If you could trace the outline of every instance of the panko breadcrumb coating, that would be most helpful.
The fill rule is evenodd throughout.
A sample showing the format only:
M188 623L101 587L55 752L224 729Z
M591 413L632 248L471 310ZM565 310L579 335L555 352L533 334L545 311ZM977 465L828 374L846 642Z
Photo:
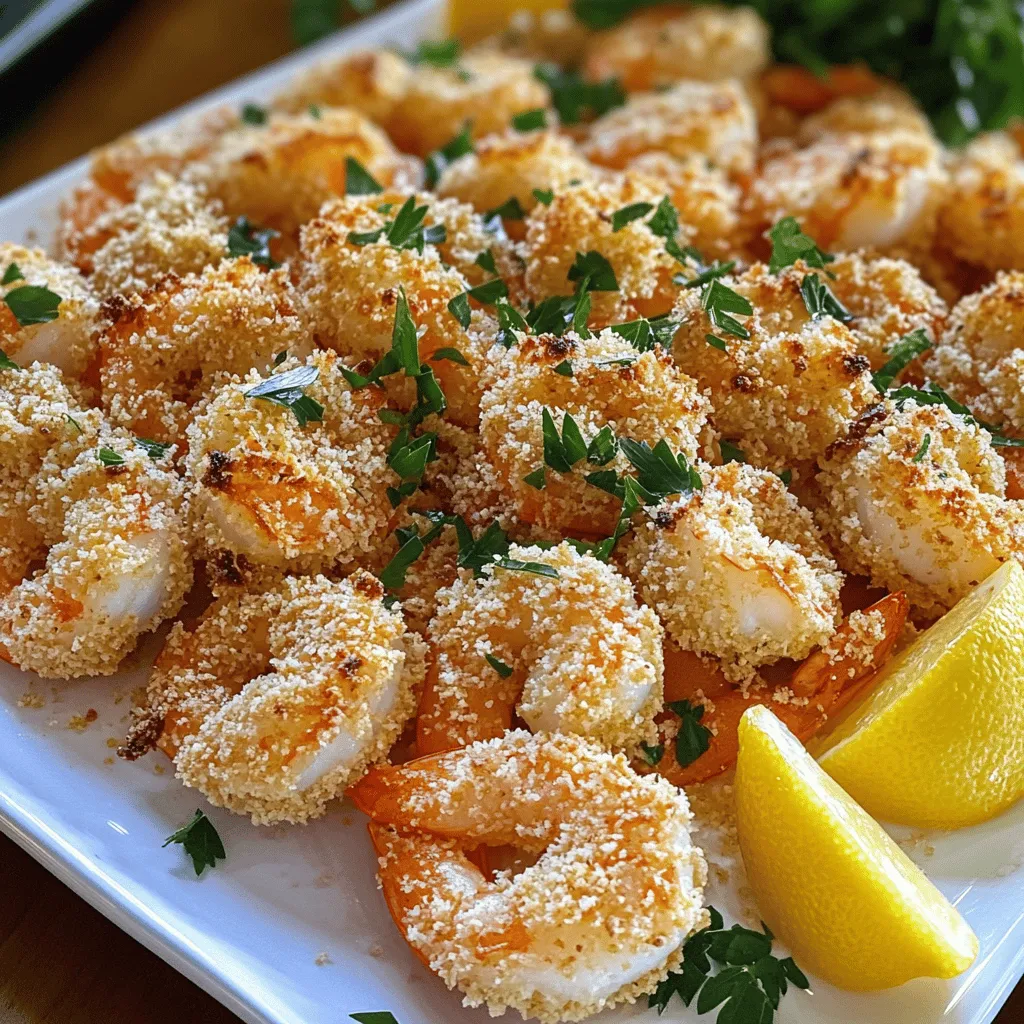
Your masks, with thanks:
M168 274L182 275L201 272L207 265L218 263L228 253L228 223L218 202L209 200L200 189L159 170L138 187L134 200L99 216L87 229L64 239L64 257L89 276L90 284L101 298L146 291Z
M271 113L263 126L241 126L221 137L206 159L190 166L189 175L224 205L229 217L247 216L252 223L290 234L315 215L326 200L346 193L346 158L356 159L381 185L416 185L420 174L417 162L399 154L384 131L354 109L325 107L315 113Z
M611 223L614 212L642 201L656 208L667 192L661 182L631 174L617 175L601 182L586 182L557 191L549 205L538 204L527 219L524 253L527 262L525 280L527 295L535 303L554 295L572 295L574 285L567 277L578 255L597 250L609 263L615 275L618 291L590 291L592 303L591 323L600 326L661 314L671 309L678 288L671 278L684 269L665 249L665 239L651 232L645 219L634 219L615 232ZM686 244L692 231L681 224L681 244Z
M623 756L608 753L579 736L513 733L404 766L373 769L355 789L352 798L372 817L371 834L379 856L381 884L392 915L406 939L450 988L459 988L467 1005L486 1003L493 1016L510 1007L544 1022L575 1021L650 993L679 964L681 946L689 934L707 923L701 904L707 864L690 839L690 814L685 794L662 778L637 776ZM522 848L533 862L519 874L502 871L489 882L464 854L479 844Z
M456 582L436 595L437 610L426 632L433 654L420 713L418 741L422 753L432 752L502 735L510 726L513 711L535 732L577 733L613 748L633 750L641 741L655 741L654 716L662 709L662 627L652 609L637 605L629 581L609 565L565 542L553 548L512 545L509 558L551 566L558 577L487 566L481 579L462 569ZM497 669L487 655L512 671Z
M951 312L947 329L925 362L925 373L957 400L966 405L983 421L1004 425L1008 433L1024 436L1024 272L1000 272L992 284L960 300Z
M725 466L700 468L704 487L687 498L676 498L634 529L626 544L626 566L643 599L658 612L669 634L682 649L720 658L727 678L749 679L757 667L784 658L803 660L815 646L826 644L841 617L839 594L842 578L811 517L775 474L733 461Z
M893 591L905 589L917 618L929 619L944 613L1009 557L1024 561L1024 505L1004 497L1006 484L1003 462L991 445L989 433L940 405L924 406L908 401L901 410L891 402L881 403L866 411L847 437L832 446L820 462L819 482L825 501L816 513L841 567L851 573L870 576L872 584Z
M801 122L797 136L799 143L806 145L828 135L843 135L849 133L885 133L900 131L918 134L928 141L934 142L935 137L927 116L916 104L910 95L900 88L888 83L868 95L847 96L836 99L820 111L812 114Z
M714 82L730 78L746 78L756 74L767 65L769 58L769 29L759 15L750 7L695 6L683 10L673 7L639 13L612 29L595 35L587 48L585 67L588 78L618 77L629 92L660 89L685 79Z
M636 157L651 152L663 152L681 159L696 154L704 156L731 175L745 174L753 170L757 145L757 123L754 109L743 87L736 81L715 82L684 81L662 92L642 93L632 96L625 105L612 109L593 123L581 148L585 156L597 164L622 169Z
M58 317L48 322L22 325L8 304L0 301L0 350L19 365L27 366L33 362L50 363L70 377L79 377L89 364L95 349L93 335L99 310L99 302L89 285L75 268L51 259L40 249L33 249L3 241L0 245L0 278L13 274L11 268L15 263L21 276L0 286L0 300L6 299L16 289L26 286L45 288L59 296Z
M466 54L450 67L438 67L423 63L413 69L402 96L395 107L388 129L396 146L403 151L423 157L445 146L470 123L473 137L478 139L490 134L504 131L515 115L529 110L548 107L549 91L535 76L532 62L481 49Z
M827 314L811 320L799 288L809 268L800 263L775 275L763 264L756 264L742 274L722 278L723 283L748 299L754 308L752 316L737 316L751 336L746 340L716 329L702 305L702 289L687 289L674 312L683 321L675 337L673 352L680 367L695 376L701 389L710 389L714 424L724 437L737 441L753 464L779 470L820 455L876 396L869 374L869 360L857 351L857 341L847 327ZM708 334L722 336L725 352L707 342Z
M149 454L125 431L100 431L93 446L82 449L67 468L62 465L65 453L58 447L46 456L40 469L38 500L27 511L47 550L45 566L19 584L0 601L0 648L12 663L51 679L113 674L141 636L178 612L193 581L182 483L161 457Z
M440 196L453 196L484 212L496 209L513 197L527 213L539 202L535 191L557 191L577 182L592 181L596 175L595 169L568 137L549 129L524 133L512 131L486 136L477 143L472 152L457 159L446 168L436 188Z
M425 644L406 629L399 611L390 611L383 605L383 586L366 572L358 571L338 583L322 577L287 578L265 592L227 592L215 602L191 632L177 622L157 660L143 706L138 708L123 752L133 758L156 744L174 759L177 777L216 804L251 816L253 823L302 822L322 814L328 801L338 795L372 763L384 757L416 707L416 692L424 676Z
M280 351L303 358L313 347L296 311L294 291L285 270L264 271L245 256L206 267L199 273L161 279L157 286L141 295L115 296L104 303L102 313L105 323L100 336L100 377L105 408L114 423L125 426L141 437L178 443L180 451L193 406L209 391L218 373L246 373L251 367L264 372Z
M561 433L566 412L575 420L585 444L590 444L604 426L616 435L653 446L664 439L673 451L693 461L709 438L706 427L710 406L692 378L676 368L668 354L659 348L640 354L622 336L607 330L586 340L571 332L559 338L551 335L524 338L499 365L497 378L483 398L480 434L487 455L515 505L519 520L546 528L600 537L612 533L618 517L620 501L584 479L596 469L630 471L631 465L621 451L603 465L584 460L567 473L546 466L542 416L546 408ZM544 467L546 475L543 490L526 482L523 478ZM572 377L554 371L564 362L571 364Z
M582 62L586 46L592 36L591 31L569 11L555 8L538 11L517 10L512 13L504 30L478 44L478 48L491 48L521 59L576 66Z
M303 365L317 369L319 378L303 388L304 394L323 406L322 421L301 425L290 408L245 394L264 379L256 370L222 383L199 410L188 430L187 470L194 487L194 508L200 540L211 558L223 550L250 563L304 571L326 569L372 552L386 533L392 513L385 489L401 482L385 462L394 430L382 424L376 415L384 400L377 388L354 391L341 374L339 358L332 352L316 352L303 363L290 358L273 371L284 374Z

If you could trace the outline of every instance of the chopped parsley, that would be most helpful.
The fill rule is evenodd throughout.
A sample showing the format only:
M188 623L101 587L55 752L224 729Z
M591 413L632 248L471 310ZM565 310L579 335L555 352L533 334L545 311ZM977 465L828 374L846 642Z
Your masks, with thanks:
M59 317L59 306L63 298L44 286L34 285L22 285L7 292L3 299L20 326L24 327L51 322Z
M700 287L717 278L725 276L735 268L735 261L722 262L716 261L706 266L697 258L699 268L697 274L691 278L685 278L681 275L676 275L673 279L675 283L680 284L687 288ZM694 255L688 251L687 255Z
M511 120L512 127L519 132L527 132L542 129L548 126L545 108L535 108L514 115Z
M416 207L414 196L410 196L401 207L393 220L386 221L382 227L368 232L350 232L347 237L349 243L361 246L379 241L383 237L394 249L413 249L422 255L426 244L438 245L446 241L447 235L444 224L425 226L424 221L428 211L428 205Z
M713 334L708 333L704 335L706 343L711 346L724 352L728 351L725 340Z
M280 233L270 228L260 228L250 223L248 217L240 216L228 231L228 257L236 258L248 255L254 264L258 264L270 269L281 265L271 257L270 241Z
M787 468L780 471L776 474L786 487L788 488L792 481L792 469Z
M537 490L544 490L546 486L546 469L543 465L522 478L523 482Z
M253 126L264 126L267 122L268 118L268 114L266 109L256 104L250 102L244 105L241 112L241 120L246 124Z
M291 0L291 30L296 43L301 46L312 43L334 32L339 26L341 14L341 0ZM346 0L347 6L359 14L367 14L375 8L375 0Z
M378 194L383 191L383 187L363 166L355 157L347 156L345 162L345 195L365 195Z
M444 146L428 155L425 161L425 183L428 189L433 189L437 184L444 170L457 159L474 151L471 130L471 124L467 123L459 134L452 139Z
M307 111L311 118L319 121L322 117L322 108L317 104L310 103L307 108Z
M614 458L616 450L616 442L610 427L603 426L589 444L585 442L578 425L572 416L567 412L563 414L561 433L550 411L545 407L542 412L542 428L545 465L562 473L571 472L574 466L585 460L591 465L604 466Z
M550 334L561 335L570 327L582 337L588 337L587 321L589 317L591 302L585 281L572 296L550 296L529 310L524 322L537 334Z
M688 257L692 258L694 254L692 250L680 248L676 237L680 228L677 210L666 195L659 203L650 219L646 222L649 229L655 235L664 238L666 252L680 263L685 263Z
M216 862L226 858L226 853L221 839L212 822L201 810L197 809L192 819L166 839L162 847L172 844L181 844L186 854L191 858L196 875L200 876L206 867L216 867Z
M498 271L492 249L489 248L478 254L474 261L475 265L479 266L486 271L497 276Z
M0 284L5 285L12 283L19 280L24 280L24 277L17 263L13 261L7 268L0 280Z
M513 196L497 207L486 212L484 215L484 221L490 221L494 218L498 218L510 220L521 220L525 219L525 212L517 197Z
M557 579L558 573L555 568L544 563L528 562L512 559L508 555L510 545L506 533L496 521L491 523L482 535L464 546L460 536L460 548L457 560L458 567L468 567L477 575L481 574L484 567L490 565L508 570L523 571Z
M722 439L719 444L723 462L723 464L727 464L731 462L746 463L747 459L746 455L741 448L728 440Z
M584 254L577 252L573 263L567 275L569 281L574 283L583 282L580 286L590 291L618 291L619 287L615 273L607 258L595 250L590 250Z
M680 323L670 312L649 319L643 318L609 327L611 331L626 339L639 353L649 351L657 345L668 348L671 344Z
M246 397L268 401L291 410L302 428L310 422L322 422L324 407L316 400L305 394L304 389L316 381L319 376L319 369L314 366L301 366L283 373L275 374L243 392Z
M931 436L930 432L926 432L916 453L910 461L915 464L920 463L928 452L931 442Z
M386 492L393 507L397 507L403 499L409 496L417 490L422 480L427 464L437 460L436 447L437 434L429 432L413 437L408 426L404 426L390 446L387 463L402 482L398 488L389 487Z
M737 321L732 314L736 314L750 316L754 310L748 299L715 278L704 286L701 296L701 305L708 315L713 327L719 331L741 339L748 339L750 335L746 327ZM726 346L725 340L718 335L710 334L705 337L709 344L720 343L719 347L724 351Z
M812 273L804 276L800 286L801 294L808 312L812 319L817 319L825 315L829 316L843 323L848 323L853 317L832 292L828 285L821 281L818 273Z
M650 745L642 743L641 748L644 757L647 762L653 766L658 764L661 760L664 754L664 744Z
M924 328L916 328L885 349L890 358L881 368L872 375L872 383L880 393L885 393L904 369L919 355L931 348L931 340Z
M97 449L97 457L101 464L107 467L119 467L125 465L125 459L120 453L108 447L102 446Z
M431 357L431 361L450 361L466 367L471 365L462 352L456 348L452 347L444 347L437 350Z
M787 216L778 221L768 233L768 237L772 245L772 251L768 266L769 272L775 274L800 260L812 268L825 269L826 265L834 261L834 256L820 249L812 238L801 231L799 224L795 217Z
M405 50L399 51L407 62L414 65L427 64L431 66L442 68L456 66L462 53L461 41L453 37L447 39L435 41L424 40L419 42L414 50Z
M626 102L626 94L617 78L612 77L596 82L587 81L577 72L564 70L557 64L546 62L535 65L534 75L549 88L551 96L551 102L558 113L560 122L564 125L576 124L589 117L597 117Z
M448 309L464 329L470 327L471 317L471 310L469 299L472 298L484 305L492 305L508 297L508 290L502 278L496 278L485 283L469 289L450 300L447 305Z
M692 763L710 748L711 731L699 723L705 712L704 705L693 705L687 700L668 702L667 707L680 717L680 725L675 742L676 759L681 767L685 767Z
M623 453L637 471L637 482L649 496L664 498L677 494L688 495L704 486L696 469L690 466L684 454L675 455L664 438L651 449L644 440L639 442L626 438L620 438L618 444Z
M277 353L274 358L272 364L273 367L279 367L288 357L288 353L286 349Z
M134 441L137 447L142 448L152 460L157 461L165 457L168 452L173 446L171 443L164 443L144 438L136 437ZM75 424L78 428L81 433L81 427Z
M570 378L574 376L574 372L572 364L570 360L567 359L562 361L553 368L554 373Z
M484 655L487 662L498 674L503 679L511 676L515 672L513 668L490 653L489 652Z
M913 401L922 405L943 405L953 413L961 416L970 424L980 426L991 434L991 442L994 447L1024 447L1024 438L1008 436L1002 433L997 426L978 420L967 407L959 403L933 382L927 382L920 388L909 385L904 385L887 393L887 397L895 402L898 408L902 408L907 401Z
M2 350L0 350L0 370L20 369L20 366L13 360Z
M512 306L506 302L499 302L495 304L495 312L498 322L499 329L496 335L496 342L510 348L517 342L516 332L526 332L530 329L527 320Z
M373 1011L371 1012L360 1012L349 1014L350 1018L362 1024L398 1024L397 1020L392 1013L385 1011Z
M423 512L417 511L417 515L423 516L433 525L421 535L417 527L400 527L394 531L400 542L400 547L398 551L381 572L379 579L386 588L393 591L399 590L405 584L407 571L425 551L427 546L440 536L445 525L455 526L461 548L471 544L473 539L470 530L462 518L432 510Z
M65 420L74 430L79 435L83 433L83 429L79 421L70 415L71 414L63 413Z
M644 217L654 209L653 204L646 202L638 202L621 208L613 212L611 220L613 234L617 232L634 220Z
M536 188L532 189L532 194L537 201L546 207L552 203L554 196L553 190L547 190Z

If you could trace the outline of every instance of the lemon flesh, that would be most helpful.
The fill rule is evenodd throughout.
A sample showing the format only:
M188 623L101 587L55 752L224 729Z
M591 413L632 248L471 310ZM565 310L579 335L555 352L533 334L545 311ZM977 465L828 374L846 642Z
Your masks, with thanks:
M956 828L984 821L1013 805L1024 793L1024 568L1009 560L885 668L880 679L865 700L849 712L832 732L809 747L823 769L872 815L883 820L918 827Z
M566 8L568 0L501 0L484 4L480 0L448 0L448 17L449 33L470 44L487 36L505 30L513 13L525 11L538 14L548 10Z
M978 951L978 940L964 919L883 830L836 782L823 772L790 731L767 707L754 706L744 713L739 726L739 749L735 779L738 837L751 888L764 921L791 950L798 966L843 989L867 991L893 987L920 976L950 978L971 965Z

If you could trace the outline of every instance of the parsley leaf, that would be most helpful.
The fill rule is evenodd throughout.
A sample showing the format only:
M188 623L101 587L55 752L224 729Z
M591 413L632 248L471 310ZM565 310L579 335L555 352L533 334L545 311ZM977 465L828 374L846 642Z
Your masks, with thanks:
M363 166L355 157L347 156L345 162L345 195L369 195L383 193L383 187Z
M684 454L674 455L665 439L659 441L652 450L644 441L637 442L627 438L619 438L619 447L638 472L636 480L649 495L662 498L677 494L687 495L702 488L702 481L696 469L690 466Z
M499 327L496 337L496 342L509 348L517 342L516 332L526 332L530 329L527 320L512 306L506 302L499 302L494 305Z
M705 340L707 344L726 353L728 351L726 342L722 338L708 332L705 336Z
M528 572L556 579L559 575L555 568L544 563L528 562L512 559L508 555L510 545L507 535L498 522L494 520L480 536L474 540L470 534L467 539L460 535L460 546L457 562L457 566L471 568L475 575L481 575L484 566L494 566L508 570Z
M990 434L993 447L1024 447L1024 438L1006 436L996 426L977 419L971 412L969 408L959 403L933 382L926 382L921 389L907 384L888 392L887 397L895 402L901 410L906 401L910 400L922 405L942 405L955 414L963 416L968 423L982 427Z
M51 322L59 317L59 306L62 300L60 296L44 286L34 285L22 285L9 291L4 297L4 301L21 327Z
M469 297L484 305L492 305L508 297L508 290L502 278L496 278L472 288L454 297L447 305L448 309L464 329L470 327L471 317L471 308L469 304Z
M479 266L486 271L497 276L498 271L492 249L489 248L478 254L474 261L475 265Z
M266 124L268 119L268 114L266 109L254 103L249 102L244 105L241 112L241 120L246 124L253 126L262 126Z
M931 442L931 434L929 432L924 435L919 448L915 455L912 457L911 462L915 464L920 463L928 452Z
M562 376L573 378L574 373L571 361L567 359L553 367L553 372Z
M4 352L0 349L0 370L20 369L20 366L14 361Z
M513 116L511 120L512 127L517 131L522 132L527 132L542 129L547 126L546 112L544 108L537 108L524 111Z
M515 672L513 668L490 653L488 651L485 656L486 661L498 674L503 679L511 676Z
M228 256L234 258L249 255L253 263L271 269L281 265L271 257L269 242L280 233L270 228L260 228L251 224L247 217L241 215L228 231Z
M924 328L916 328L885 349L890 357L886 363L872 375L872 382L877 390L884 394L903 370L919 355L931 348L931 340Z
M701 262L699 271L694 277L687 279L678 274L673 279L675 283L680 284L687 288L699 287L717 278L725 276L735 268L735 261L722 262L716 261L712 264L706 267Z
M362 1024L399 1024L394 1015L387 1011L373 1011L371 1012L361 1012L349 1014L350 1018Z
M664 754L664 744L652 745L642 743L641 747L645 760L652 765L657 765L661 760Z
M639 202L621 208L613 212L611 221L613 233L617 232L634 220L644 217L654 209L653 203Z
M567 275L570 282L586 282L579 287L592 291L618 291L619 287L615 273L608 260L599 252L595 250L590 250L584 254L577 252L573 263Z
M198 877L206 867L215 868L217 860L226 858L226 853L222 842L212 822L201 810L197 809L193 818L167 838L161 848L173 843L183 845L185 853L192 859L194 870Z
M820 249L812 238L801 231L799 224L795 217L787 216L778 221L768 233L768 237L772 244L772 250L768 270L774 274L800 260L804 261L808 266L823 270L827 264L834 261L834 256Z
M610 330L627 340L639 352L645 352L653 349L656 344L666 348L670 347L680 323L670 312L649 319L643 318L621 324L611 326Z
M414 65L427 64L438 68L450 67L457 64L462 52L461 42L455 37L437 41L424 40L419 42L414 50L399 51L407 62Z
M800 291L809 314L814 320L826 314L843 323L849 322L853 318L849 312L836 297L825 283L820 280L818 273L806 274L800 285Z
M339 27L342 0L291 0L291 23L292 35L298 45L302 46L316 41L332 33ZM347 5L359 14L367 14L375 8L374 0L347 0Z
M8 267L0 280L0 284L5 285L12 283L19 280L24 280L24 277L17 263L13 261Z
M136 446L143 449L150 458L155 461L162 459L173 446L171 443L164 443L144 438L136 437L134 439ZM76 422L79 432L81 432L81 428Z
M447 360L468 367L471 365L462 352L453 347L444 347L435 351L431 357L431 361L440 361Z
M564 125L576 124L590 116L599 116L616 107L621 106L626 102L626 94L617 78L611 77L597 82L585 81L578 72L564 70L557 64L546 62L535 65L534 75L547 86L551 94L551 102L558 113L560 122Z
M532 189L532 194L537 201L543 205L547 206L552 203L554 196L553 190L547 190L536 188Z
M746 463L747 459L746 454L736 445L728 440L722 439L719 443L723 464L727 464L731 462Z
M437 184L444 170L457 159L474 151L471 132L471 124L467 123L459 134L442 147L428 155L425 161L425 183L428 189L433 189Z
M109 447L102 446L97 449L97 457L101 464L107 467L116 467L123 466L126 461L122 455Z
M749 315L753 314L753 308L749 300L724 284L717 277L704 286L701 299L702 308L707 312L713 326L717 329L738 338L747 339L751 336L749 331L730 314ZM724 351L724 340L721 345Z
M322 422L324 407L318 402L304 393L304 389L319 378L319 369L314 366L300 366L287 372L273 375L242 393L247 397L261 399L291 409L302 428L310 422Z
M484 220L489 221L496 217L511 220L521 220L525 219L525 213L517 197L513 196L497 207L488 211L484 215Z
M676 737L675 749L677 761L681 767L686 767L708 750L711 736L710 730L699 723L705 712L704 705L693 705L687 700L668 702L668 707L681 718L679 730Z

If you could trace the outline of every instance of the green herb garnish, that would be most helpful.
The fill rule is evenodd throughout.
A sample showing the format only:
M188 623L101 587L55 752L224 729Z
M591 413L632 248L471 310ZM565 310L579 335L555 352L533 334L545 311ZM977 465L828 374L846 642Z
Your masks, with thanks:
M20 369L20 366L14 361L2 350L0 350L0 370L15 370Z
M736 444L724 439L720 441L720 448L723 464L727 464L731 462L746 463L747 459L746 454Z
M508 678L513 674L514 670L513 668L490 653L489 652L484 655L487 662L498 674L502 678Z
M470 297L484 305L493 305L508 296L508 290L503 280L498 277L493 280L469 289L450 300L447 305L448 309L464 329L470 327L471 317L471 308L469 302Z
M920 463L928 452L931 442L931 434L926 432L916 453L911 460L914 464Z
M262 126L266 124L268 119L268 114L266 109L256 104L250 102L244 105L241 112L241 120L246 124L253 126Z
M772 245L772 251L768 266L771 273L776 274L781 270L801 260L809 266L818 269L825 269L826 265L834 261L834 256L820 249L812 238L801 231L799 224L795 217L787 216L778 221L768 233L768 237Z
M226 853L221 839L212 822L201 810L197 809L192 819L166 839L162 847L173 843L182 845L186 854L191 858L196 875L200 876L206 867L216 867L216 860L226 859Z
M343 0L291 0L291 21L292 35L298 45L306 45L325 37L338 29L341 18L341 11ZM344 0L346 5L359 14L367 14L375 8L375 0Z
M640 353L652 350L656 344L666 348L670 347L680 323L679 319L674 319L669 312L649 319L643 318L617 325L612 325L609 329L627 340Z
M542 129L547 126L546 112L544 108L535 108L514 115L511 120L512 127L519 132L527 132Z
M19 280L24 280L24 277L17 263L13 261L7 268L0 280L0 284L5 285L12 283Z
M346 175L345 182L345 195L365 195L378 194L383 191L383 187L363 166L355 157L347 156L345 162Z
M97 457L101 464L107 467L117 467L125 465L125 459L120 453L106 446L102 446L97 449Z
M44 286L34 285L22 285L7 292L3 299L21 327L52 322L59 317L59 307L63 298Z
M919 355L931 348L931 341L924 328L917 328L887 347L886 351L890 358L879 370L872 375L872 383L879 392L884 394L903 370Z
M324 407L316 400L305 394L304 389L319 378L319 369L314 366L300 366L287 372L273 375L243 392L245 397L265 400L292 410L301 428L311 422L322 422Z
M270 269L281 265L271 257L269 242L280 234L276 230L269 228L259 228L251 223L247 217L241 215L228 231L228 257L236 258L248 255L254 264L258 264Z
M853 318L849 312L836 297L827 285L822 281L817 273L806 274L801 283L800 290L807 310L812 319L817 319L822 316L827 315L843 323L849 322Z
M676 758L681 767L688 766L709 749L711 734L709 730L699 723L705 712L704 705L693 705L687 700L668 702L667 707L679 716L681 720L675 743Z
M497 207L484 213L484 220L489 221L496 217L509 220L521 220L525 219L525 213L517 197L513 196Z
M613 77L597 82L585 81L578 72L565 70L553 63L539 63L534 70L535 76L547 86L551 94L551 102L558 113L560 122L564 125L576 124L588 117L597 117L626 102L626 95L618 79Z
M553 190L545 190L537 188L532 189L532 194L537 201L543 205L547 206L552 203L554 196Z
M639 202L621 208L613 212L611 220L613 234L617 232L634 220L644 217L654 209L653 203Z
M474 151L472 142L471 125L467 123L459 134L452 139L444 146L428 155L425 161L425 181L427 188L432 189L436 186L444 170L457 159Z
M173 446L171 443L165 443L139 437L135 437L134 441L137 446L145 451L152 460L157 461L165 457L168 452Z

